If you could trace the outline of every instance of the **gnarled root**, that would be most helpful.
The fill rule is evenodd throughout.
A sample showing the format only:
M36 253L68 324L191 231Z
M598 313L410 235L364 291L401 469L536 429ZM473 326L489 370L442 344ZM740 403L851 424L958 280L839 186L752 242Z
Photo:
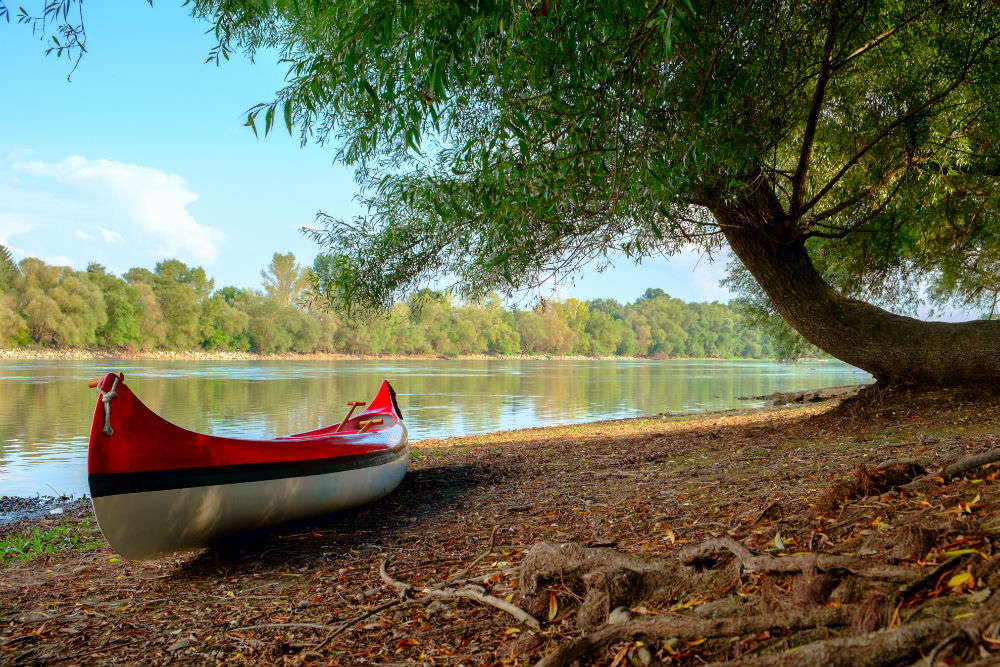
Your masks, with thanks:
M533 596L540 592L547 582L557 581L571 585L580 584L584 591L584 600L577 613L577 624L581 629L588 630L597 627L605 621L611 609L621 604L645 597L655 590L677 581L679 569L677 562L668 560L636 557L607 548L589 548L575 543L557 544L543 542L533 546L526 556L521 566L520 587L523 594Z
M781 557L757 554L732 538L716 538L682 550L675 560L634 557L606 549L587 548L580 545L542 543L532 548L524 562L521 574L522 593L539 594L547 583L584 584L586 602L599 599L604 615L608 606L634 603L658 589L694 574L693 567L714 566L731 555L743 572L758 574L798 574L845 578L849 581L878 581L907 584L887 599L888 584L883 583L877 607L866 610L864 605L823 606L825 598L803 602L801 607L764 614L707 619L690 616L648 616L620 623L609 623L563 644L537 663L537 667L565 667L616 644L639 640L741 638L765 632L794 633L819 628L843 627L847 635L804 644L794 650L718 663L714 667L811 667L818 664L833 667L880 667L913 661L930 652L933 658L947 650L980 643L980 636L1000 616L1000 593L994 594L973 616L957 622L933 617L880 630L868 631L888 621L886 601L902 604L910 594L925 587L932 574L939 578L947 567L936 567L930 574L918 568L869 563L859 558L812 553ZM600 614L592 606L586 619L594 627ZM985 565L989 569L999 558Z
M845 572L861 577L896 582L910 582L920 577L923 573L915 568L875 563L869 563L857 558L824 554L811 553L779 558L771 556L755 554L742 544L731 538L716 538L682 550L678 557L682 564L696 567L714 563L719 553L728 552L737 558L745 572L756 573L791 573L815 571L826 572Z
M935 478L939 478L946 482L977 469L993 463L1000 462L1000 449L996 449L987 452L962 458L947 465L938 472L920 477L899 487L903 490L912 491L926 484Z
M835 626L848 624L852 617L853 609L849 607L832 607L745 617L724 618L712 620L666 617L607 626L563 645L537 663L536 667L565 667L581 657L614 643L638 638L653 639L675 638L684 640L745 635L776 629L796 630L822 626Z
M814 667L820 665L827 667L878 667L895 664L919 655L952 632L953 624L936 618L923 621L888 630L883 630L853 637L846 637L811 643L788 652L714 664L709 667Z

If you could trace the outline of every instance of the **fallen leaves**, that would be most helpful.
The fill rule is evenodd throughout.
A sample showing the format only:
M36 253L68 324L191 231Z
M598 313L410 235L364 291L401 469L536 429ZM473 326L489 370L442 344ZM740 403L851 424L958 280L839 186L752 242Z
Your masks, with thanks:
M571 590L549 589L533 611L546 622L541 633L511 627L504 614L463 601L379 611L310 655L325 634L305 627L261 628L233 633L232 627L296 622L335 626L398 599L378 582L376 553L391 557L409 582L443 582L472 563L496 525L497 548L467 574L499 598L522 606L515 569L529 545L542 539L610 545L627 552L669 556L681 546L716 536L736 535L777 556L809 549L850 554L865 548L881 559L903 525L940 523L947 528L909 564L924 556L927 570L954 558L960 559L916 595L887 607L882 622L896 627L926 603L951 604L960 615L989 589L976 570L997 547L981 537L984 524L997 520L1000 498L995 483L1000 465L968 480L940 481L919 493L897 494L880 501L858 498L818 519L808 509L834 476L849 475L860 461L880 462L890 428L894 444L917 441L917 434L933 432L940 442L926 440L918 458L937 464L995 446L1000 412L945 403L929 413L928 402L917 402L892 416L851 421L813 406L806 409L567 427L477 437L475 451L459 440L425 448L398 492L371 506L271 532L250 535L213 550L183 554L143 563L111 562L112 554L58 554L39 562L5 569L1 579L0 660L51 661L93 648L101 660L108 645L123 662L229 662L248 665L317 661L345 665L364 663L531 664L555 641L576 634L575 617L582 600ZM685 665L734 658L730 650L750 655L785 640L781 632L760 632L732 644L708 641L616 646L595 661L608 665L624 650L618 666L632 665L651 652L654 664L670 659ZM632 611L657 618L698 613L698 607L729 597L749 606L759 603L758 577L744 577L742 588L681 591L674 600L646 600ZM953 438L943 426L958 411L982 413L970 429ZM592 476L591 472L609 470L629 474ZM898 444L902 456L910 455L912 446Z
M957 592L961 592L961 590L974 588L975 584L975 577L971 572L967 571L955 575L950 578L947 583L948 588L957 589Z
M549 593L548 609L548 613L547 620L551 622L557 617L559 608L558 599L554 591Z

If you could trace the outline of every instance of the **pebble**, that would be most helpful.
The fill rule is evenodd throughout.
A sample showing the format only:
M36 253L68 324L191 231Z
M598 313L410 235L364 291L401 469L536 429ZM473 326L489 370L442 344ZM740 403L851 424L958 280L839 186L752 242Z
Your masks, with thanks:
M629 608L622 606L620 606L611 611L608 617L607 624L619 624L626 623L632 620L633 616Z
M697 606L692 610L694 614L704 618L715 618L721 616L731 616L738 615L742 608L740 604L731 597L727 598L722 598Z
M446 605L439 601L435 600L428 604L424 611L429 615L436 614L446 610Z
M191 640L187 638L183 638L176 641L167 648L167 651L172 653L178 651L191 645Z
M8 524L23 519L35 517L47 514L62 514L65 506L71 503L81 501L81 499L63 495L61 496L36 496L30 497L0 496L0 525Z

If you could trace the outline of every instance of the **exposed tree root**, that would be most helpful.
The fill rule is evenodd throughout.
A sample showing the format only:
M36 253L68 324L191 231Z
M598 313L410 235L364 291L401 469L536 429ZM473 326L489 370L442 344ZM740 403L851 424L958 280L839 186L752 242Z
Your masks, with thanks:
M811 667L818 664L833 667L883 667L966 646L979 647L981 633L1000 615L1000 593L993 596L971 617L959 622L933 617L899 625L898 609L907 598L934 584L970 554L949 559L928 573L917 568L866 562L863 558L811 553L784 557L756 554L733 538L715 538L682 550L675 559L638 558L603 548L588 548L572 543L557 545L542 542L531 549L522 566L521 587L525 595L538 595L548 583L584 589L581 609L590 628L580 625L587 634L565 643L537 663L536 667L567 667L591 654L596 654L617 643L671 639L676 642L729 637L736 639L770 632L793 633L819 627L830 628L850 626L853 631L846 636L805 643L793 650L719 663L716 667ZM719 565L721 554L734 556L741 572L769 576L803 574L788 585L786 595L792 602L791 609L754 615L707 619L688 616L649 616L617 623L612 619L600 626L598 610L606 621L609 605L632 604L684 578L690 583L699 579L698 569ZM878 580L903 585L891 597L889 583L857 604L824 607L833 576L856 582ZM805 594L795 587L802 581L815 583ZM761 579L760 596L764 610L765 586L769 579ZM982 571L990 573L995 558Z
M635 557L607 548L588 548L575 543L555 544L544 542L533 546L526 556L521 567L520 584L521 592L530 597L539 594L545 582L558 581L571 586L578 584L583 587L584 599L577 612L577 625L584 630L593 629L604 623L611 609L621 604L647 597L654 591L677 581L679 568L677 562L661 559Z
M919 477L910 482L899 487L903 490L914 490L937 478L947 482L969 472L993 463L1000 462L1000 448L980 454L963 458L949 464L936 473Z
M833 512L845 502L870 495L878 494L903 485L926 473L925 468L914 460L888 461L874 468L862 465L855 468L854 479L836 483L817 501L816 511L820 513Z
M380 565L380 576L385 583L398 591L402 598L413 592L418 592L429 597L444 599L467 599L502 610L512 616L520 622L535 630L540 630L540 624L535 618L515 605L495 596L487 594L483 588L472 584L467 584L460 588L437 588L425 586L416 586L391 578L386 569L388 561L383 561Z
M667 617L604 626L599 630L564 644L537 663L535 667L566 667L581 657L614 643L638 638L655 639L676 638L682 640L736 636L778 629L796 630L821 626L833 626L844 625L850 622L854 610L849 607L832 607L745 617L724 618L715 620Z
M930 619L892 629L878 631L859 636L846 637L811 643L788 652L713 664L709 667L816 667L821 665L825 667L878 667L895 664L920 655L952 632L954 624L938 619Z
M983 632L990 626L1000 620L1000 593L993 593L987 602L971 617L956 626L953 632L940 641L933 649L927 659L927 664L931 667L935 665L938 657L947 649L957 644L966 646L977 647L981 645Z
M678 557L682 564L696 567L714 564L719 552L729 552L737 558L745 572L756 573L793 573L814 571L827 572L846 572L861 577L896 582L909 582L921 577L923 573L917 569L909 567L866 562L859 558L811 553L782 557L755 554L732 538L716 538L688 548L681 551Z

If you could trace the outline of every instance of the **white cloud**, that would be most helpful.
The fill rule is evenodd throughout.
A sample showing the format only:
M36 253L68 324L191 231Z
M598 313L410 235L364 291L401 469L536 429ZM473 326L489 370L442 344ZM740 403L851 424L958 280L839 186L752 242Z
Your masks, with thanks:
M141 230L141 244L156 257L177 257L190 262L211 263L219 256L225 236L221 230L198 222L186 208L198 199L183 178L154 168L102 159L92 160L78 156L70 156L59 162L26 161L13 164L13 174L30 177L48 184L62 184L74 191L61 212L72 211L78 215L87 214L118 222L122 228ZM107 227L97 227L105 243L118 243L124 240L121 233ZM51 218L54 212L50 206L45 213Z
M0 244L6 247L15 256L25 256L25 251L21 248L16 247L9 242L11 237L27 233L33 230L34 226L0 210Z
M78 229L73 232L75 237L81 240L91 240L95 237L88 233L83 230Z
M103 227L97 227L104 241L108 243L120 243L124 240L121 234Z
M34 226L20 220L15 216L0 211L0 244L9 245L9 241L11 237L26 233L32 230Z
M55 256L44 256L40 258L47 264L55 266L63 266L74 267L74 262L69 258L62 255Z

